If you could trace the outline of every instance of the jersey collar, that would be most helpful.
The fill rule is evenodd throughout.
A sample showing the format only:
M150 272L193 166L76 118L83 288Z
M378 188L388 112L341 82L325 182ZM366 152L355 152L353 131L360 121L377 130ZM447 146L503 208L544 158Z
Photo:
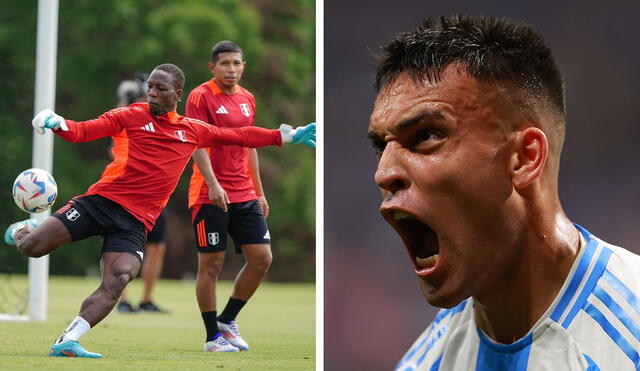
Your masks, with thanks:
M167 118L170 122L174 123L178 122L180 117L182 117L176 112L178 111L170 111L163 114L155 117L163 117ZM148 112L152 115L155 116L150 111L148 103L144 103Z
M163 115L164 116L166 116L169 120L170 122L175 123L179 120L180 116L176 111L170 111Z

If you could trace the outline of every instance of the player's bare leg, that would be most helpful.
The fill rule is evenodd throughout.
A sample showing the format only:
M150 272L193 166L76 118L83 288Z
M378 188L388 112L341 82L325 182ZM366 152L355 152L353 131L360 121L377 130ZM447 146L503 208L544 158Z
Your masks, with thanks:
M52 347L50 351L50 356L61 357L101 358L100 354L87 351L78 342L79 338L106 317L112 310L127 284L135 278L140 268L140 262L136 257L128 253L119 253L111 252L103 254L100 262L102 275L102 280L99 288L95 291L82 303L80 312Z
M118 302L117 307L118 312L125 313L133 313L138 311L134 308L128 300L127 289L125 288L122 293Z
M27 223L23 228L16 230L14 237L16 246L21 253L27 256L37 258L48 254L64 244L71 242L71 236L66 226L59 220L49 215L37 228Z
M145 247L145 254L144 263L142 269L142 277L144 281L144 290L142 302L147 303L152 301L152 292L155 283L160 276L163 267L163 263L166 247L166 243L162 242L157 243L147 243Z
M225 251L220 252L198 253L198 272L196 280L196 295L206 331L206 337L204 347L205 352L238 352L237 348L228 343L226 339L220 334L217 321L216 300L216 287L217 279L221 271L225 258Z
M218 326L220 331L230 344L242 350L248 350L250 346L241 338L235 319L239 312L256 290L266 275L272 261L272 257L270 245L266 244L241 245L246 262L238 274L234 283L234 287L233 292L224 310L218 318Z
M222 252L198 253L198 271L196 281L196 295L199 307L201 312L205 312L216 311L216 285L217 279L222 269L225 258L225 253L223 250Z
M134 255L127 253L122 253L110 252L103 254L101 260L102 282L98 289L91 294L82 304L80 311L79 316L83 318L93 327L109 314L116 304L127 284L137 276L141 266L140 262Z
M166 243L160 242L158 243L146 243L145 250L144 261L142 265L142 277L144 281L144 285L143 298L140 303L140 310L152 312L166 312L155 305L152 301L152 294L154 285L162 271L164 256L166 249ZM118 312L134 312L139 311L131 305L127 299L126 288L120 298L118 305Z
M238 299L245 301L249 300L265 277L272 262L272 256L270 244L256 244L254 245L245 245L241 246L244 255L246 260L245 264L236 277L233 290L232 297Z

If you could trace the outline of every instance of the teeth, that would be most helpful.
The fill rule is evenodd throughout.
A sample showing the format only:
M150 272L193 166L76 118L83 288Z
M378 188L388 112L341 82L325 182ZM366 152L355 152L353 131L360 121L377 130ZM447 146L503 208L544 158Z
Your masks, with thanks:
M436 263L439 255L435 254L427 258L422 258L416 257L416 264L417 268L429 268L435 266Z
M411 215L403 211L396 211L394 214L394 219L396 220L400 220L405 219L411 217Z

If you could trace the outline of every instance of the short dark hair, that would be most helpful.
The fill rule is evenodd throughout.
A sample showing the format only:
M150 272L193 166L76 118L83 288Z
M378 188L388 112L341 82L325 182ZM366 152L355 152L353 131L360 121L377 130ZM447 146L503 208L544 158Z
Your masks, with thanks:
M542 36L533 28L525 24L508 19L479 16L467 16L458 15L446 18L442 16L439 20L427 19L416 29L399 35L391 42L382 48L383 52L379 59L375 79L375 87L378 92L394 80L403 72L408 72L414 81L418 82L426 78L430 82L438 82L445 68L452 63L458 63L465 67L468 74L480 82L505 82L513 85L521 91L526 101L532 98L534 102L550 102L555 110L564 118L565 111L563 79L555 62L550 48Z
M183 89L184 87L185 77L183 72L180 68L173 64L169 63L165 63L157 66L153 70L160 70L165 72L173 76L174 84L174 88L179 89Z
M218 60L218 56L220 53L231 52L240 53L242 56L243 52L242 49L238 45L231 41L227 40L223 40L214 45L211 51L211 62L216 63Z

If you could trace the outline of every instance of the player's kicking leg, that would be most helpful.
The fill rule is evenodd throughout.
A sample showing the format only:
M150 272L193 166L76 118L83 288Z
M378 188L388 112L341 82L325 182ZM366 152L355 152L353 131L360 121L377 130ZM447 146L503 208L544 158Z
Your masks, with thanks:
M24 255L37 258L46 255L61 246L71 241L71 236L66 226L56 218L49 216L40 224L34 219L30 219L12 224L7 229L5 233L5 242L16 246L20 252Z
M233 292L225 308L218 318L218 328L228 342L242 351L249 350L249 346L245 340L241 337L237 324L235 321L237 315L256 290L264 278L271 264L272 257L270 245L266 244L255 244L251 245L242 245L241 248L246 260L245 264L237 276L235 281Z
M102 255L101 262L102 280L99 288L90 295L82 304L80 312L52 347L50 351L50 356L100 358L100 354L87 351L78 343L79 338L106 317L113 309L127 284L136 277L141 265L140 260L135 256L129 253L117 252L107 252Z
M71 241L71 236L68 229L61 221L54 217L47 217L39 227L38 223L29 220L12 224L7 230L5 234L5 241L8 243L16 244L19 251L25 255L32 257L40 257L46 255L60 246ZM86 351L77 341L80 336L89 330L90 326L82 317L78 316L65 331L60 339L51 349L49 355L52 356L77 357L100 358L100 354Z
M12 245L16 245L16 242L14 238L15 233L19 230L23 228L27 225L31 225L32 227L37 228L40 224L38 220L34 219L29 219L21 221L11 224L6 230L4 236L4 240L6 244Z

